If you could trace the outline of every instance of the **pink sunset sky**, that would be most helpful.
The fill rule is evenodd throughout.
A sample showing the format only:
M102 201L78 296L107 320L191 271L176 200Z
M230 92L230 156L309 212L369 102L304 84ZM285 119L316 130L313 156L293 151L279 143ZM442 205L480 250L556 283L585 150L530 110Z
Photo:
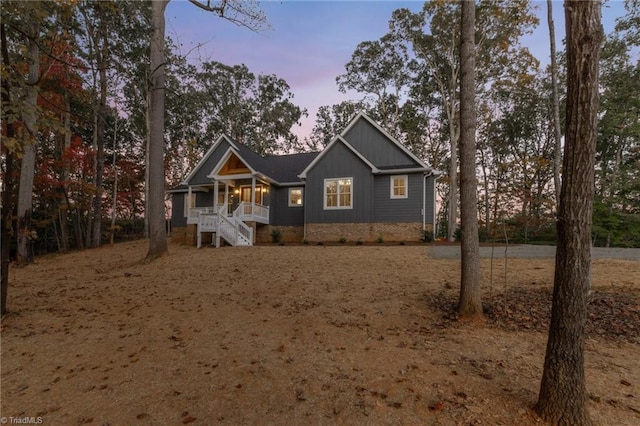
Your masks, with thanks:
M324 105L331 105L349 99L358 99L358 94L339 93L335 78L344 72L344 67L358 44L363 41L380 39L387 31L389 20L393 11L399 8L408 8L413 11L420 11L423 1L269 1L260 3L261 9L265 12L271 29L256 33L218 18L213 14L201 10L185 0L172 0L166 10L166 33L179 47L181 54L187 54L190 62L196 64L202 61L216 61L231 65L245 64L253 74L274 74L286 80L294 96L293 103L308 110L309 116L303 119L301 127L292 129L302 138L309 134L314 125L318 108ZM543 65L549 62L549 40L546 19L546 1L532 1L541 22L531 35L526 36L522 41ZM603 9L603 22L605 33L611 32L616 18L624 15L624 2L617 0L605 2ZM557 46L561 48L564 35L564 10L562 1L553 1Z

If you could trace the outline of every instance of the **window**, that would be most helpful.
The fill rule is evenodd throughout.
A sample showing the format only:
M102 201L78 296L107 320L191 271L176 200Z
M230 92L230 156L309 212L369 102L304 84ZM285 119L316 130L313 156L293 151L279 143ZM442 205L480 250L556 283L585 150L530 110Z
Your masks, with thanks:
M196 204L196 194L192 193L190 197L188 193L184 193L184 217L188 217L188 213L189 209L195 208Z
M299 207L303 205L303 188L297 187L295 188L289 188L288 205L290 207Z
M397 175L390 177L390 195L391 199L397 199L408 198L408 179L407 175Z
M352 178L339 178L337 179L325 179L324 184L324 209L351 209L353 196L352 189Z

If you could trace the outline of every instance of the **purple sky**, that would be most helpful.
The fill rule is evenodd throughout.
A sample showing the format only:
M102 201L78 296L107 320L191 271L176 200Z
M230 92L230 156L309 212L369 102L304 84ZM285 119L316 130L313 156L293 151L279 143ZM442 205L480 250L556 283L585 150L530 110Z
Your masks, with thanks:
M377 40L387 32L389 20L393 11L405 7L417 12L421 9L423 1L275 1L261 2L261 8L266 14L272 29L257 33L232 24L198 8L184 0L174 0L169 3L166 13L167 24L166 31L192 63L203 61L216 61L231 65L245 64L253 74L274 74L287 81L294 96L293 103L308 110L310 116L302 120L302 127L293 129L300 137L307 136L315 123L315 117L318 107L341 102L355 96L340 93L334 79L344 72L344 66L349 60L357 45L362 41ZM542 63L548 63L548 31L546 21L546 1L533 1L541 23L533 33L522 41ZM606 3L603 9L603 23L606 33L612 32L615 17L624 15L623 1L613 0ZM561 48L564 35L564 11L562 1L554 1L554 18L556 29L557 47Z

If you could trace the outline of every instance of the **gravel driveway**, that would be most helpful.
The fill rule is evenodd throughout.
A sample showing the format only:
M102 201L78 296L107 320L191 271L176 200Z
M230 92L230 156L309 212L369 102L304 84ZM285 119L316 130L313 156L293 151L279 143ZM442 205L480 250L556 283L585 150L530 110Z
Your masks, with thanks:
M500 258L504 257L506 248L508 258L555 258L556 246L530 245L511 245L509 246L494 246L493 253L494 258ZM614 248L592 247L592 258L597 259L609 259L640 260L640 248ZM434 258L453 259L460 259L460 246L456 245L433 245L428 248L428 255ZM492 254L492 247L484 246L480 247L480 258L490 258Z

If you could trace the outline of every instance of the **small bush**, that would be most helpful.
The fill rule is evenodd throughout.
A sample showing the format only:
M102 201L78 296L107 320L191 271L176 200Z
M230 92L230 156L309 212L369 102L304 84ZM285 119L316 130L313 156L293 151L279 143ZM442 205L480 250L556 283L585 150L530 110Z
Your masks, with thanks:
M424 230L423 232L423 236L422 241L426 243L428 243L433 242L434 238L433 232L430 230Z
M378 236L377 241L377 243L382 244L380 243L384 243L384 240L382 236Z
M309 242L306 238L302 240L302 242L304 245L308 245L309 243Z
M280 243L281 241L282 234L280 230L278 229L273 229L270 234L271 235L272 243Z
M347 243L345 242L347 241L346 238L342 237L341 237L339 241L341 244Z
M321 241L316 244L316 245L321 246L325 244Z
M363 241L362 240L358 240L356 243L356 245L363 245Z

